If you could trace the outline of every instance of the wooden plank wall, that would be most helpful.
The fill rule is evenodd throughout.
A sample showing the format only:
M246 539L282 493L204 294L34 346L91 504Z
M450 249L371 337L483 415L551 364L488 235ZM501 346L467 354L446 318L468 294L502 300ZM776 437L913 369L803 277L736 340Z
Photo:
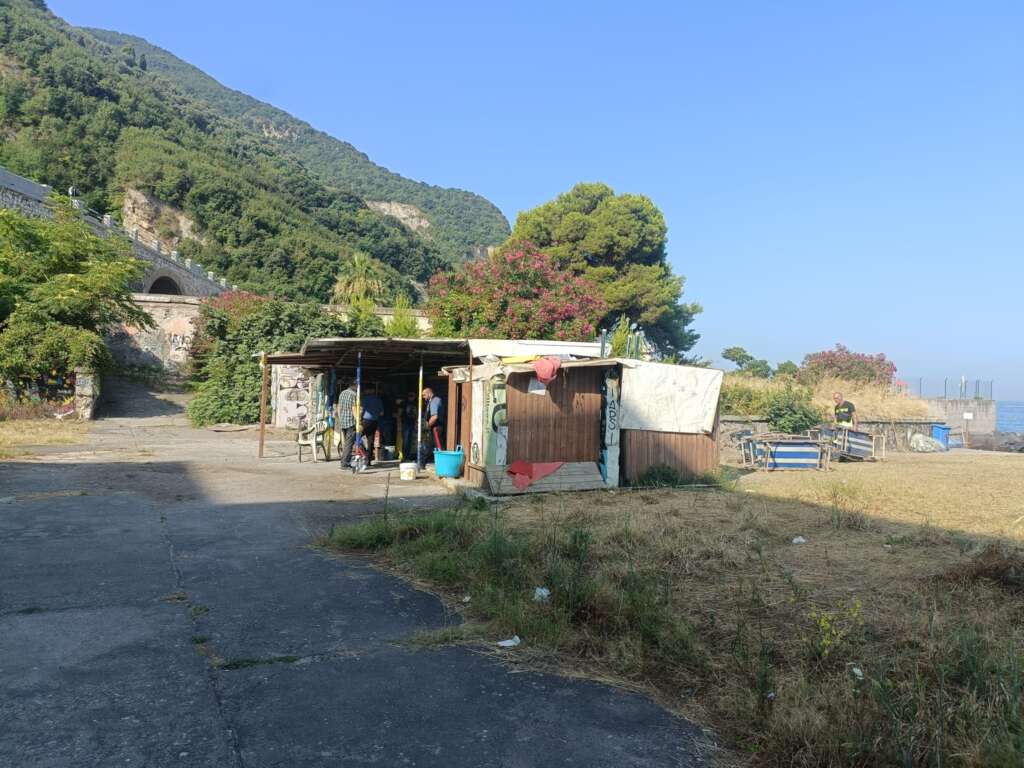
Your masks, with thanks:
M454 450L458 445L462 445L464 450L468 455L470 444L471 410L471 387L468 382L462 383L455 382L453 377L449 377L448 393L445 404L446 410L446 427L445 436L446 450Z
M458 402L460 410L457 420L458 432L456 446L459 445L463 446L463 450L468 454L470 447L471 407L471 384L468 382L457 384Z
M446 420L445 435L445 449L450 451L454 449L457 443L458 437L456 433L457 416L459 408L459 386L456 382L453 376L448 376L448 392L445 401Z
M546 395L529 394L527 390L531 374L513 374L509 376L507 390L509 427L508 438L507 463L519 460L535 462L554 461L582 462L587 461L598 461L600 456L601 390L604 374L604 368L576 368L559 371L557 378L550 384Z
M687 479L717 470L719 465L717 435L671 433L634 430L622 430L620 437L624 480L632 483L649 468L661 464L671 467Z

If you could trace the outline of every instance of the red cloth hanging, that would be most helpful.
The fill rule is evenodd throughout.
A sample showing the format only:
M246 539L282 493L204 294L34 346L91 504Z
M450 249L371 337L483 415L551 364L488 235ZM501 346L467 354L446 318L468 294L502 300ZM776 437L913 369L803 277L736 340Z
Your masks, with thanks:
M564 462L533 463L520 460L514 462L506 468L506 472L511 476L514 487L519 491L523 491L533 483L551 474L559 469Z
M542 384L546 385L554 380L561 365L561 358L549 356L549 357L538 358L531 363L536 373L538 379Z

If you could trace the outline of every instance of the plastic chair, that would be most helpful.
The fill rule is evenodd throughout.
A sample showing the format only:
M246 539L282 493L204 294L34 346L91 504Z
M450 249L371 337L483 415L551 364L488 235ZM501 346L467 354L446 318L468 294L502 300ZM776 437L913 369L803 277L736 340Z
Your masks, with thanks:
M330 457L329 448L325 441L325 437L328 427L327 420L321 420L308 427L300 427L297 438L297 446L298 460L301 464L302 458L302 451L304 447L312 448L313 462L317 463L317 449L323 450L325 461L329 461Z

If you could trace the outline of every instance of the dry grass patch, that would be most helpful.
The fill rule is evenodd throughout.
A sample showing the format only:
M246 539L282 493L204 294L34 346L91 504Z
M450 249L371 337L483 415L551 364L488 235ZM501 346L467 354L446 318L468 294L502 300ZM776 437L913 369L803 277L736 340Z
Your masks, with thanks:
M927 417L927 406L924 401L904 394L894 394L885 386L844 381L839 379L825 378L810 387L812 404L826 413L831 413L834 407L832 396L835 391L841 391L846 399L854 403L862 419L914 419ZM742 388L751 392L745 397L756 410L758 400L764 400L769 394L783 390L789 382L785 379L766 380L735 373L726 374L725 386ZM761 412L753 415L764 415L762 405Z
M60 421L52 419L33 419L0 421L0 458L11 458L29 453L32 447L57 444L74 444L82 441L88 430L88 423L69 420Z
M519 634L528 653L547 652L567 673L593 676L649 691L668 707L714 728L752 764L776 766L1020 766L1024 760L1024 599L1014 581L1021 573L1021 552L1012 544L998 544L984 533L1007 525L955 511L977 494L976 485L1004 478L1002 462L994 462L955 498L932 504L926 525L915 513L920 500L905 503L904 511L878 515L875 508L902 492L867 476L868 464L825 475L746 477L739 490L644 490L525 497L495 508L473 507L377 521L333 531L328 543L343 549L374 549L405 572L458 600L470 594L468 610L494 639ZM929 499L933 467L914 458L895 475L913 498ZM549 602L533 601L535 586L552 589ZM977 523L967 536L963 523Z
M830 507L837 493L849 507L860 510L874 520L906 524L926 529L935 528L970 537L990 537L1024 542L1024 455L977 451L954 451L943 454L893 454L884 462L833 462L831 472L759 472L742 477L741 487L760 495L797 500Z

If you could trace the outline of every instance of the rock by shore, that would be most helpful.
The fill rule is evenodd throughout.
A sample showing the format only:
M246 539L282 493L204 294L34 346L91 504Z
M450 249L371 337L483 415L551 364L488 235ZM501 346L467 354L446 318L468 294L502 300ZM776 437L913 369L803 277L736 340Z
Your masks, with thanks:
M981 436L973 438L971 447L985 450L1024 453L1024 433L995 433L994 435L988 436Z

